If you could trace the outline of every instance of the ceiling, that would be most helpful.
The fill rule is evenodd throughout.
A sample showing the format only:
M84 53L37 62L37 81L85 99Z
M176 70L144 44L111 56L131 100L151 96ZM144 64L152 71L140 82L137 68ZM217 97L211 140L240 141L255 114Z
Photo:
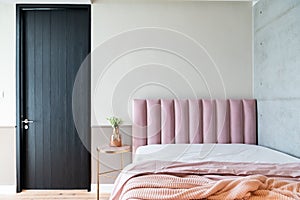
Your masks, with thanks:
M73 4L86 4L86 3L90 4L91 2L91 0L0 0L0 3L47 3L68 4L72 3Z
M80 3L85 4L89 4L93 2L100 2L104 0L0 0L0 3L55 3L68 4L72 3L73 4L78 4ZM253 3L254 4L258 2L260 0L170 0L173 1L252 1ZM158 0L153 0L156 1L160 1ZM163 1L165 0L160 0Z

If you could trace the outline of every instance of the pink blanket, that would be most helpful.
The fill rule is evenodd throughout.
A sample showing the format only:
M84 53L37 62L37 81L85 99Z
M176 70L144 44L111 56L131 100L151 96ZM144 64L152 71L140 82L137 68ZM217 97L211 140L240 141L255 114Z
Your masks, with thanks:
M124 170L117 179L114 190L110 199L116 200L120 199L124 200L131 199L230 199L247 199L251 200L270 199L300 199L300 163L286 164L268 164L216 162L187 163L152 161L136 165L132 165Z

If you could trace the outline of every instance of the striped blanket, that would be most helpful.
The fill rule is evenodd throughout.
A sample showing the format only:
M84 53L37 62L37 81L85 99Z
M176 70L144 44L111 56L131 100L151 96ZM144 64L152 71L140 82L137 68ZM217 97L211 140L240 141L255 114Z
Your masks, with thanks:
M286 164L266 164L218 162L185 163L153 161L130 166L125 169L118 177L111 199L115 200L152 199L163 199L168 200L183 199L209 199L248 200L284 199L289 200L300 199L300 163Z

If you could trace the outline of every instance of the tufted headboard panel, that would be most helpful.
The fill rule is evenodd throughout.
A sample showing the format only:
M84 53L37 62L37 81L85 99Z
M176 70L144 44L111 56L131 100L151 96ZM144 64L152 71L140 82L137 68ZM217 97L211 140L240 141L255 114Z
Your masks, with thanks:
M203 99L191 100L165 99L155 100L141 99L133 100L133 114L132 118L133 124L132 136L133 140L133 153L140 146L149 144L196 143L234 143L257 144L256 105L256 100L253 99L249 100L207 100Z

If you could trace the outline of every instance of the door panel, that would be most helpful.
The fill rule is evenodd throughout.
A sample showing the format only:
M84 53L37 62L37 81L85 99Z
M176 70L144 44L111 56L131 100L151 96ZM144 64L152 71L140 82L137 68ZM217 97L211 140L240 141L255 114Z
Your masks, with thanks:
M76 130L73 118L72 105L72 97L73 87L76 76L81 64L90 51L90 21L88 9L70 9L38 10L22 10L23 22L23 92L24 99L23 106L24 110L23 116L35 122L30 124L28 130L23 129L23 146L24 154L22 154L23 176L22 181L23 189L90 189L90 154L81 141ZM83 129L86 138L90 139L90 69L85 69L85 81L81 86L82 94L79 98L81 114L86 118L81 126Z

